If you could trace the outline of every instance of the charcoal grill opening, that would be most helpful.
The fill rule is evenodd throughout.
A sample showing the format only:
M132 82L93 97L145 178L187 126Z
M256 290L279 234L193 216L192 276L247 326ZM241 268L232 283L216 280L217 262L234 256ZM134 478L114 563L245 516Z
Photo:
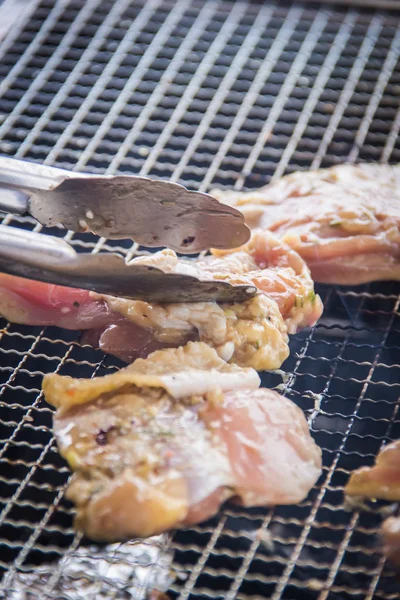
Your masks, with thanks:
M399 162L400 18L389 3L345 2L341 4L197 0L5 0L0 7L0 153L71 169L102 173L131 173L171 179L194 189L259 187L273 178L298 169L326 167L348 160ZM81 539L72 528L73 507L63 498L70 471L57 452L51 430L52 411L40 393L42 374L55 371L81 378L105 374L121 366L118 361L78 342L77 334L53 328L26 327L1 321L0 338L0 569L2 598L145 598L154 589L168 589L169 598L373 599L391 600L398 597L398 584L379 551L380 510L364 513L346 509L342 490L352 469L371 463L384 442L400 438L399 399L399 283L376 283L355 288L317 286L325 305L324 316L315 328L292 337L291 354L280 372L263 374L262 384L281 390L307 412L315 439L323 450L324 474L307 499L297 506L245 510L228 504L217 517L196 527L147 541L99 547ZM126 241L112 241L40 226L31 218L5 215L1 223L64 237L79 251L118 251L129 257L144 250ZM20 10L11 27L10 5Z

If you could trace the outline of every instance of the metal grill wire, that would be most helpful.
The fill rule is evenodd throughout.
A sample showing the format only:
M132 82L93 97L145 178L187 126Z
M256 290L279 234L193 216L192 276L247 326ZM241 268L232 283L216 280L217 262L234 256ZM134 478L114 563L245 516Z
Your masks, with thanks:
M400 161L399 13L316 5L172 0L31 0L29 8L0 44L0 153L78 170L132 173L167 178L204 190L213 186L256 187L291 170L332 165L347 160ZM143 598L154 588L169 587L169 597L185 598L390 599L399 598L394 574L379 553L378 529L381 517L378 509L358 513L345 508L342 491L350 470L372 462L382 444L399 437L399 284L385 283L347 289L319 286L326 310L318 326L291 339L291 355L281 372L264 374L262 384L279 389L307 412L315 439L323 449L324 473L307 500L297 506L245 510L232 506L204 525L149 541L99 547L88 546L71 528L73 509L62 497L70 473L59 457L51 433L51 411L42 398L40 387L43 374L52 371L83 377L102 375L120 366L116 360L77 343L77 334L52 328L29 328L2 321L0 335L0 483L0 592L4 598ZM108 241L48 227L45 232L68 239L78 251L120 250L130 257L142 250L128 241ZM6 215L3 224L37 230L43 229L31 219Z

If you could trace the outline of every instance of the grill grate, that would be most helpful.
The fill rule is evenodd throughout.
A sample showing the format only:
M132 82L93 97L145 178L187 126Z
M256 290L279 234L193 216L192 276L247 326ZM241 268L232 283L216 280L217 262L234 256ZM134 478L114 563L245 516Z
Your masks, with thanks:
M325 5L171 0L33 0L0 44L0 153L91 172L132 173L168 178L205 191L211 186L255 187L294 169L332 165L347 160L400 162L400 68L400 20L398 12ZM307 500L297 506L245 510L231 505L211 521L173 536L98 548L89 545L72 531L72 507L62 498L69 472L57 453L51 432L51 411L39 393L42 375L52 371L83 377L106 374L120 365L117 360L78 344L76 333L49 328L30 328L2 322L0 333L0 543L1 597L14 599L145 598L151 589L168 587L171 598L251 598L341 600L398 598L398 585L378 551L377 529L381 518L378 508L364 514L345 510L342 491L350 470L371 462L383 443L400 437L399 394L400 285L385 283L349 289L320 286L326 312L317 327L294 337L284 372L264 374L263 384L283 391L307 412L315 438L323 449L325 472ZM130 256L142 250L130 242L93 238L46 227L45 232L67 238L78 251L118 250ZM29 229L42 229L31 219L7 215L2 223Z

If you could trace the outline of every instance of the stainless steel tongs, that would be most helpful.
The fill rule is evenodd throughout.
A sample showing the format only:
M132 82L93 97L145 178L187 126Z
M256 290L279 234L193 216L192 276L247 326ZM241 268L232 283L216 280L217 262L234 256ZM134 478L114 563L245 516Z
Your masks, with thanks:
M76 232L90 231L108 238L130 238L147 247L165 246L180 252L195 253L210 247L223 248L237 247L249 240L249 232L241 213L206 194L190 191L178 184L128 176L99 176L76 173L0 156L0 211L21 215L29 213L44 225L59 225ZM257 290L251 286L234 286L222 281L203 281L189 275L168 273L151 266L126 262L121 256L114 254L78 254L65 240L12 227L0 226L0 271L19 276L71 287L78 287L112 295L158 302L172 302L217 301L230 302L242 301L254 295Z
M59 224L75 232L89 231L111 239L130 238L143 246L152 247L164 246L183 253L192 254L211 248L225 248L238 247L249 239L249 231L240 212L233 208L223 204L208 194L190 191L178 184L133 176L103 176L71 172L64 170L6 157L0 157L0 211L22 215L28 212L43 225L52 226Z

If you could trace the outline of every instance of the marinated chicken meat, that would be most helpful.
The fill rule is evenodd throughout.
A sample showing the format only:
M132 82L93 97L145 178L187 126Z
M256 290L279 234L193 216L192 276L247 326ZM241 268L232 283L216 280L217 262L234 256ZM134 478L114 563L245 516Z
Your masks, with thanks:
M241 269L241 278L245 272L247 281L254 284L259 290L275 300L284 319L289 333L294 334L306 327L314 325L322 314L323 307L320 297L314 293L314 284L308 267L298 254L274 237L263 232L253 232L251 240L239 250L211 250L215 258L208 259L214 271L221 272L224 267L232 274ZM220 257L219 262L216 257Z
M384 521L381 530L383 541L383 549L384 553L395 566L400 570L400 517L390 517Z
M373 499L389 500L387 501L400 502L400 441L396 441L384 447L377 456L375 463L372 467L363 467L352 473L345 489L346 495ZM400 517L390 517L383 523L382 532L385 553L396 566L400 567Z
M128 362L163 347L176 347L194 340L204 341L216 349L221 357L246 367L252 367L260 370L278 368L288 356L287 335L316 322L322 311L321 299L314 293L313 284L308 268L296 253L267 233L256 233L248 245L233 252L203 258L197 262L179 259L174 252L167 250L145 257L138 257L135 261L161 267L166 271L193 274L204 278L223 279L232 283L255 284L261 293L243 303L219 304L215 302L159 305L124 299L30 281L0 274L0 314L14 322L36 325L56 325L72 329L86 330L82 341L91 344Z
M374 466L370 467L363 467L352 473L345 489L346 494L350 496L357 496L394 501L400 501L400 442L393 442L383 448L378 455Z
M344 165L308 172L296 172L260 189L248 192L240 192L212 190L214 196L242 211L250 227L270 231L301 255L311 270L313 279L318 282L355 285L377 280L400 280L400 166L370 164Z
M137 536L147 536L202 521L215 514L226 499L233 498L246 506L300 503L321 474L321 452L312 439L303 413L294 403L272 391L258 388L259 378L255 371L227 364L206 344L199 342L181 348L158 351L114 374L89 380L73 379L52 374L45 377L43 387L46 400L57 408L54 418L54 430L60 451L74 472L67 496L77 505L76 527L94 540L115 541Z

